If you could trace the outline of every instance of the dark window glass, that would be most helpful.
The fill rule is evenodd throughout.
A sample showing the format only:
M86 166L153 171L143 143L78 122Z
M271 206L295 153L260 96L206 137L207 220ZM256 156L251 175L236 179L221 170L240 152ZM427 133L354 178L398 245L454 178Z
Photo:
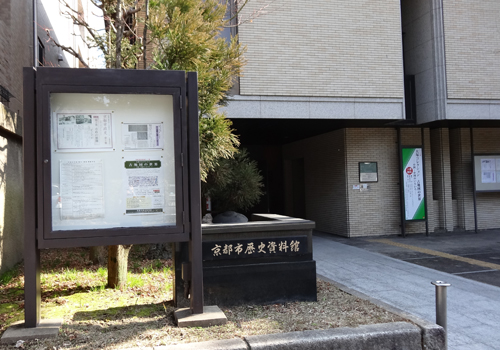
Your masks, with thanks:
M45 53L44 55L45 50L44 46L40 40L39 38L38 41L38 65L40 66L44 66L45 58Z

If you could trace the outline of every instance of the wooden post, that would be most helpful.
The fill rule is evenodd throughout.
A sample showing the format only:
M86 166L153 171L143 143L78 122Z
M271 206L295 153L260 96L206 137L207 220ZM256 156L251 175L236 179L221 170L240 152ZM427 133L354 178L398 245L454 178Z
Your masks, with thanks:
M35 79L36 73L35 68L24 68L24 86L23 145L24 185L24 265L25 281L24 285L25 295L25 328L35 328L40 323L40 305L41 299L40 276L40 253L37 246L36 233L37 217L36 204L37 200L36 147L36 125L35 86Z

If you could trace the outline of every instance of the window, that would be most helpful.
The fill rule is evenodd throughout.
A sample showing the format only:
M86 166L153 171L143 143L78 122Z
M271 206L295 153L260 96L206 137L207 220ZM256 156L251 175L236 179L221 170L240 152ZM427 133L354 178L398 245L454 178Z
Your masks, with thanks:
M7 106L10 101L10 97L13 97L9 90L8 90L4 87L1 84L0 86L0 102Z
M38 65L40 66L44 66L45 58L45 53L44 55L45 49L43 43L41 42L39 38L38 39Z
M230 21L229 26L225 27L224 28L220 35L222 37L229 43L231 39L231 38L237 34L237 18L235 17ZM224 17L225 20L231 19L232 17L236 16L236 4L232 1L227 1L227 6L226 13Z

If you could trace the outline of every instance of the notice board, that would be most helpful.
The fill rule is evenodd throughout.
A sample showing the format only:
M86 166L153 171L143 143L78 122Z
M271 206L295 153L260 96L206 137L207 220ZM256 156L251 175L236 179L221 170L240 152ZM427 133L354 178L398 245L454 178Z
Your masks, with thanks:
M500 155L496 154L491 155L474 155L474 164L475 186L477 192L496 192L500 191Z
M65 93L50 93L51 149L51 195L52 227L53 231L125 227L140 227L174 225L176 218L176 206L173 95Z
M191 253L189 259L191 282L191 309L193 313L203 313L203 279L201 243L201 220L199 155L197 74L193 72L108 69L78 69L43 67L28 67L23 69L23 130L25 299L25 327L36 327L40 320L40 249L160 243L173 242L187 244Z

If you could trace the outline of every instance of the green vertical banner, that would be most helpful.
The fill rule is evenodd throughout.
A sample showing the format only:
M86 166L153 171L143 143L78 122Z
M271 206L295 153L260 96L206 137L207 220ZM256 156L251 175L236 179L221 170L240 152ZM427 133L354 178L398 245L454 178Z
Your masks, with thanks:
M405 215L405 221L421 220L425 220L425 203L424 199L425 195L424 185L423 156L422 148L402 148L402 163L403 179L404 193Z

